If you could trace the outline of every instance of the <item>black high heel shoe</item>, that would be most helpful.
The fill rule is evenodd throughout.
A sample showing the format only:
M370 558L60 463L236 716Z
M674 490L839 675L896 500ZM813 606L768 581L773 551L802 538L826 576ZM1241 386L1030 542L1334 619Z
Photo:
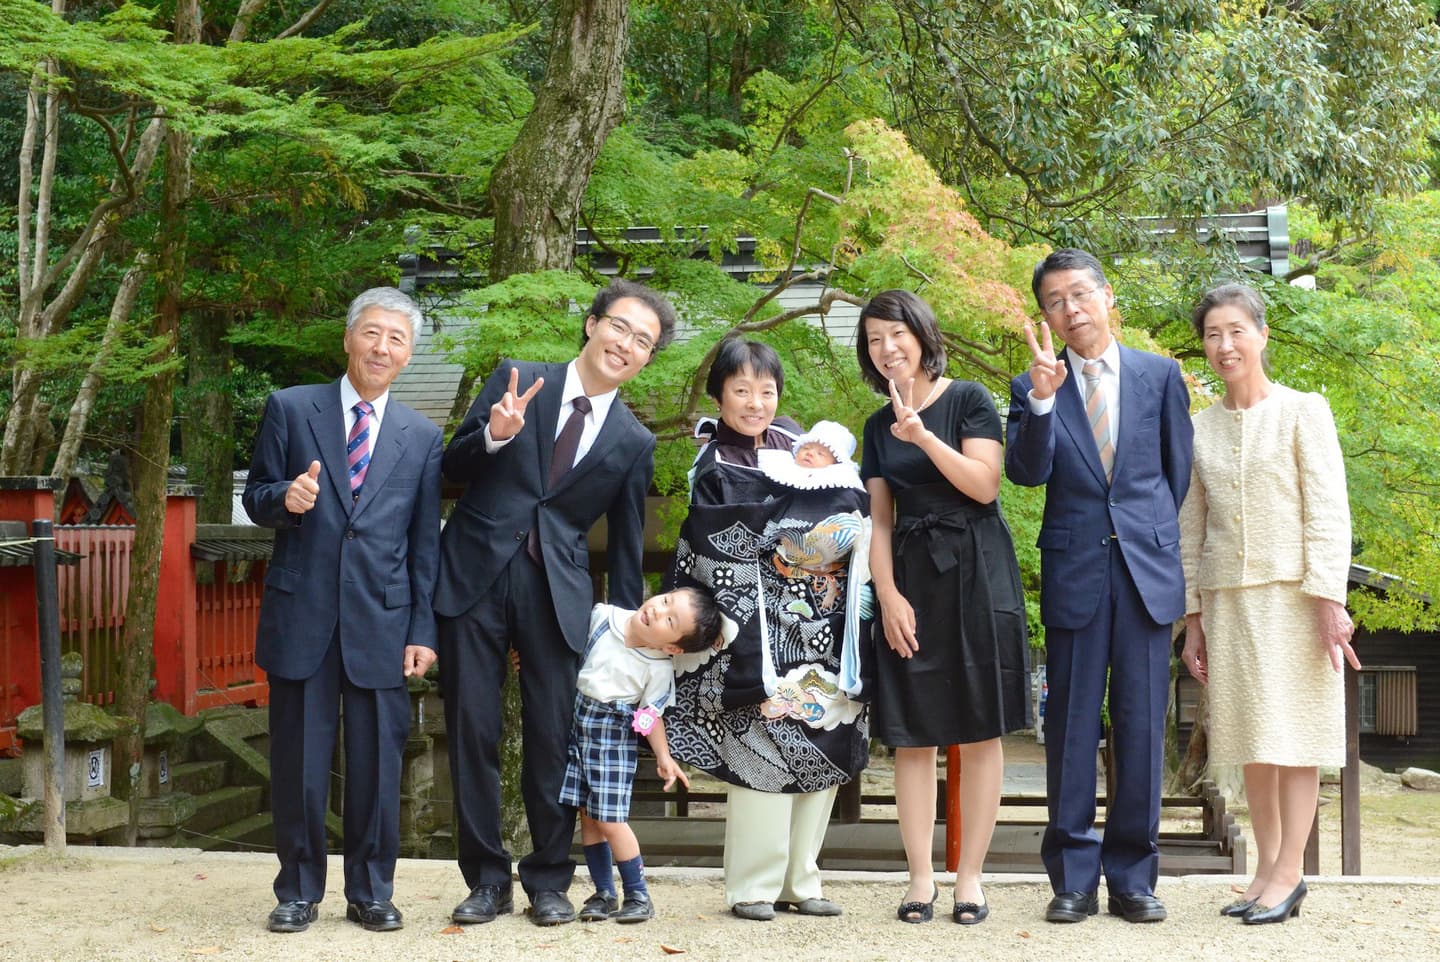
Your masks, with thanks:
M1293 917L1299 917L1301 905L1308 891L1303 878L1296 887L1284 900L1272 907L1263 906L1258 903L1243 915L1244 924L1259 924L1282 923Z
M1221 916L1230 917L1242 917L1252 908L1258 903L1258 897L1246 900L1237 900L1223 907L1219 911Z

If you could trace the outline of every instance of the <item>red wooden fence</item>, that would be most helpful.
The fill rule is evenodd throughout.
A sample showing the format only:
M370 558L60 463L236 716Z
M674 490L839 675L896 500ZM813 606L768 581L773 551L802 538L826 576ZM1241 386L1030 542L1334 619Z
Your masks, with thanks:
M155 699L169 702L186 714L225 704L268 704L268 682L254 662L254 640L263 585L264 561L237 563L198 561L192 556L196 538L196 497L187 493L168 497L154 635ZM113 703L115 673L122 638L135 530L133 526L56 526L56 547L82 556L79 566L60 566L58 584L62 649L83 655L82 699L99 704ZM14 720L22 709L39 701L39 665L31 568L0 568L0 706L0 752L14 748ZM9 491L0 491L0 519L31 520L53 513L53 493L26 490L24 499Z

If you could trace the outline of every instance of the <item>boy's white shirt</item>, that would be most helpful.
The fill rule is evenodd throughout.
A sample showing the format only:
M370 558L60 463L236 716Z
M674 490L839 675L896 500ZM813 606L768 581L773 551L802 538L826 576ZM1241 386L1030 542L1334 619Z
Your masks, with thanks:
M623 630L634 611L598 603L592 611L589 636L592 640L577 678L577 689L588 697L607 703L619 702L639 708L650 707L662 713L674 699L674 671L670 655L652 649L625 647Z

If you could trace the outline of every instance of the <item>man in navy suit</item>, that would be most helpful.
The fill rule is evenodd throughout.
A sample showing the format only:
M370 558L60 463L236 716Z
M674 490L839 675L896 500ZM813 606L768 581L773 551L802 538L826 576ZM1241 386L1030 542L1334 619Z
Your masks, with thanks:
M1180 563L1178 512L1189 484L1192 444L1188 393L1175 360L1119 346L1108 327L1115 296L1098 261L1085 251L1060 248L1035 267L1032 288L1043 313L1040 342L1027 323L1026 334L1033 360L1028 372L1012 379L1005 471L1014 484L1048 486L1038 545L1041 551L1041 618L1046 630L1048 696L1046 720L1048 822L1041 853L1055 894L1045 913L1050 922L1079 922L1098 911L1098 882L1104 868L1110 913L1132 922L1161 921L1167 913L1154 894L1158 873L1158 833L1172 622L1184 616L1184 579ZM1097 749L1108 679L1115 790L1101 842L1094 829ZM1051 328L1067 345L1058 357L1052 348Z
M567 893L575 867L569 856L576 810L559 802L579 667L593 601L586 535L602 515L608 519L608 601L624 608L638 608L643 598L642 554L645 501L653 474L654 437L616 396L618 387L636 375L673 336L675 312L665 299L642 285L618 279L597 294L584 321L580 353L567 365L504 361L489 378L443 454L444 477L467 486L445 525L435 598L459 866L470 893L451 914L457 923L481 923L513 910L510 855L501 838L500 782L501 694L510 650L518 653L523 722L522 791L533 849L517 866L533 923L550 926L575 919Z
M422 323L421 311L409 297L394 288L376 288L360 294L349 307L344 340L348 371L336 382L287 388L269 396L242 501L253 522L276 530L257 632L256 662L270 675L271 794L279 872L273 885L278 904L268 918L271 932L302 932L316 917L326 882L326 807L332 758L343 701L345 770L343 806L344 886L348 918L375 932L402 928L402 917L391 901L399 838L399 798L402 752L410 728L406 676L422 676L437 656L431 601L438 564L441 433L436 424L389 397L389 385L408 362Z

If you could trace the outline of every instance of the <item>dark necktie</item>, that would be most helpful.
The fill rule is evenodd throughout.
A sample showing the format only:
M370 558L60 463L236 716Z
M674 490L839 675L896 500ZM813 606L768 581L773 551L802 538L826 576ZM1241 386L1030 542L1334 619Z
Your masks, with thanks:
M586 416L591 411L591 404L588 398L582 394L575 397L572 402L573 410L555 440L547 484L547 492L552 489L574 464ZM541 551L538 534L538 511L535 526L531 529L527 542L527 552L537 564L541 563Z
M347 440L347 460L352 499L358 499L370 462L369 427L373 406L368 402L362 400L353 406L356 416Z

